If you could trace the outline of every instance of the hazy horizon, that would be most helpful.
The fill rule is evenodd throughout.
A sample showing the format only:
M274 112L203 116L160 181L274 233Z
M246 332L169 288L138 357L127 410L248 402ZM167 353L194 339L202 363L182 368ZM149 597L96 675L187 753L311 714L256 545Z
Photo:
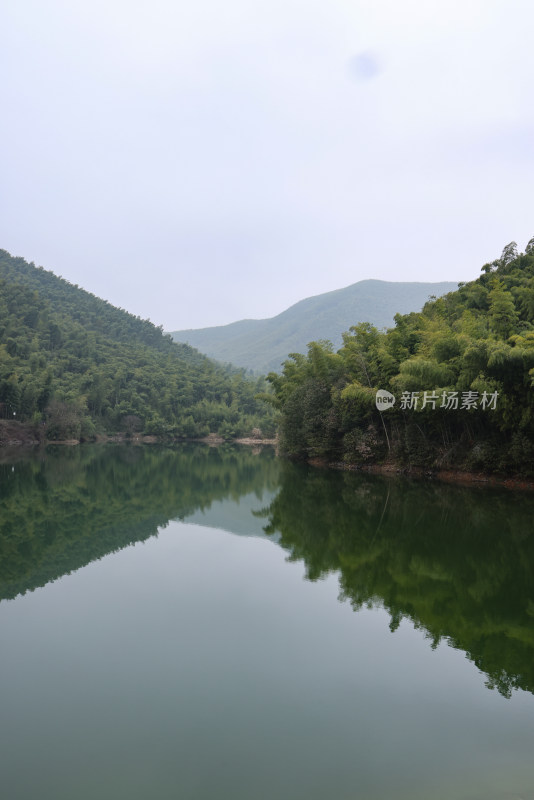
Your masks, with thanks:
M69 5L60 0L6 2L0 12L3 34L0 68L5 77L0 86L3 116L1 247L55 273L118 306L173 331L275 316L296 302L367 279L430 282L471 280L514 239L522 251L534 232L530 183L533 164L534 107L528 101L534 69L534 53L530 43L534 8L518 0L447 1L335 0L327 7L275 0L267 6L232 0L224 4L203 0L193 6L162 0L115 0Z
M354 285L362 283L373 282L398 284L396 283L411 284L426 284L439 285L445 283L457 284L459 282L453 281L388 281L380 279L370 278L367 279L363 278L353 284L326 292L308 296L300 299L270 317L257 318L247 317L241 318L225 323L213 326L202 326L202 328L213 327L225 327L236 322L259 321L265 321L281 315L283 313L305 301L328 294L333 294L349 288ZM195 330L199 328L186 328L184 329L174 329L178 331ZM167 332L173 332L169 328Z

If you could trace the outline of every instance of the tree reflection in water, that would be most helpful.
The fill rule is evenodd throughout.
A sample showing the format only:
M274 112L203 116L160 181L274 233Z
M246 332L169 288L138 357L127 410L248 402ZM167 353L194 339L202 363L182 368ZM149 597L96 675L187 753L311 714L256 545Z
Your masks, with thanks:
M69 448L56 447L29 455L4 453L0 469L0 599L9 599L40 587L105 555L152 536L171 519L183 520L219 501L236 506L243 495L255 493L258 501L250 532L260 524L289 552L290 559L304 561L307 578L313 581L330 572L338 572L342 597L355 608L379 606L389 611L392 632L405 617L424 632L433 648L442 640L465 653L485 675L487 685L509 698L513 689L534 690L534 496L492 488L466 488L427 482L320 470L279 461L269 447L258 453L245 448L193 445L176 448L107 445ZM262 508L265 491L278 494L266 508ZM226 513L222 527L228 528L233 515Z
M349 473L341 473L283 465L280 491L268 510L266 532L280 532L279 544L289 551L291 560L303 559L309 580L316 580L328 572L338 571L342 597L355 608L379 606L390 612L390 630L395 631L403 617L425 632L434 648L442 640L463 651L487 677L487 684L508 698L515 687L534 692L534 498L531 494L492 488L451 486L427 481L412 481Z

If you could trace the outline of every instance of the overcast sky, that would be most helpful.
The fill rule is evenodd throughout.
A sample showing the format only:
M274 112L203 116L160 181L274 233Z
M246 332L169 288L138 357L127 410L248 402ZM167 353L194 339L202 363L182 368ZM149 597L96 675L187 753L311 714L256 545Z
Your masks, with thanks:
M272 316L298 300L369 278L392 280L468 280L477 277L483 263L497 257L511 239L522 249L534 232L534 3L520 0L250 0L3 0L0 12L0 160L0 247L53 271L108 300L170 330Z

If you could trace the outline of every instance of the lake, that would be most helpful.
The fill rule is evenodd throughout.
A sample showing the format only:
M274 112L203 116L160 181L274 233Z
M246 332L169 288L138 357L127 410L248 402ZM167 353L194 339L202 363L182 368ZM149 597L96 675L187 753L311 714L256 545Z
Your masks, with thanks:
M323 470L282 461L268 448L89 445L0 452L0 630L1 642L0 787L5 800L212 800L533 800L534 791L534 497L527 493Z

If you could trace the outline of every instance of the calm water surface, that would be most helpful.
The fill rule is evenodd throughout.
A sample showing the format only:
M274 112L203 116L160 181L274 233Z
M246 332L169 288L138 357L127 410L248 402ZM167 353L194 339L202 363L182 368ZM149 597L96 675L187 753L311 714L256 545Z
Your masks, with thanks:
M534 498L529 494L393 480L300 467L277 460L270 450L89 446L72 449L50 447L46 454L0 453L0 792L8 800L175 800L302 800L534 800Z

